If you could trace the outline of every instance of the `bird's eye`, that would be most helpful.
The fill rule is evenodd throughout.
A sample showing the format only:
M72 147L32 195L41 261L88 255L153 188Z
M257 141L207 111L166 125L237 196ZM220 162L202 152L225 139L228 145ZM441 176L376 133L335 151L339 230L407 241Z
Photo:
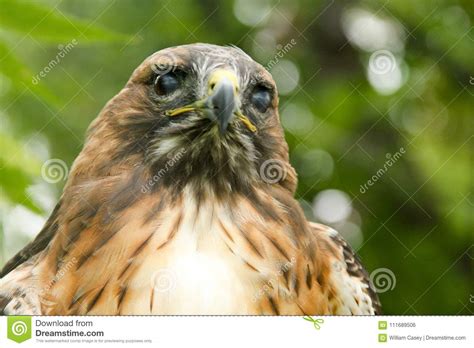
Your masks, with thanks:
M253 92L250 99L251 99L251 103L257 108L257 110L263 113L267 110L271 103L271 95L270 91L266 88L262 86L258 86Z
M162 75L158 75L156 78L154 82L154 88L156 93L161 96L169 94L175 91L179 86L179 80L177 75L173 72L169 72L167 73Z

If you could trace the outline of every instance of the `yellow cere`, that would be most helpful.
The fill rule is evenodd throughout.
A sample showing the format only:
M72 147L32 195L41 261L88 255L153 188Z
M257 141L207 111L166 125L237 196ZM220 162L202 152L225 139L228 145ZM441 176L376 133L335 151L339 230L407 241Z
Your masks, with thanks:
M212 72L208 82L209 89L208 93L211 94L212 90L212 88L218 84L218 82L227 79L233 84L234 88L234 93L236 96L239 90L239 83L238 79L236 75L233 71L225 69L216 69L216 70Z

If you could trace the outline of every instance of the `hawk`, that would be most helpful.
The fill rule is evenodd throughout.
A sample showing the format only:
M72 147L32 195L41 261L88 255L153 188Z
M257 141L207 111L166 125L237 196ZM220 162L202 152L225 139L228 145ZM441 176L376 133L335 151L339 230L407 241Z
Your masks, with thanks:
M209 314L282 315L363 315L380 313L380 303L366 271L351 248L336 231L326 226L307 221L294 195L297 183L296 174L289 162L288 147L279 121L277 88L269 72L238 48L203 44L192 44L163 49L150 56L135 70L123 89L109 101L89 128L85 145L74 163L58 204L37 237L5 265L0 276L0 311L5 314L82 315Z

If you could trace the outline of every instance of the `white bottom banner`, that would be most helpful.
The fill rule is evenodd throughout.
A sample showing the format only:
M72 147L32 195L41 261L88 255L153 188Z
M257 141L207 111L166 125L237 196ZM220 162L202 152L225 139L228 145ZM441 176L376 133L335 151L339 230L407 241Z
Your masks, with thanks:
M206 317L184 316L161 316L103 317L43 317L14 316L1 318L0 329L0 347L25 347L38 346L49 347L84 346L90 347L143 346L185 347L193 345L224 348L239 347L305 347L326 344L330 347L346 345L350 346L379 347L387 346L396 347L474 347L473 335L474 317L470 316L389 316L367 317L245 317L213 316Z

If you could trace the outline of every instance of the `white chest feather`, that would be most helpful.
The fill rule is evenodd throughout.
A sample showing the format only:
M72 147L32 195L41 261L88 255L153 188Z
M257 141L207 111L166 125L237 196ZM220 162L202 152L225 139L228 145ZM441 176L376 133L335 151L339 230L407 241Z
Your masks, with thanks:
M254 282L255 274L243 262L239 257L232 252L226 244L224 231L222 229L222 222L228 224L232 223L222 207L203 203L198 210L193 200L187 199L183 211L183 215L172 241L167 248L145 262L140 273L151 275L152 297L152 312L158 314L229 314L248 313L253 310L242 305L246 303L252 304L251 298L259 286ZM169 222L165 220L160 228L166 228L168 223L174 223L172 216Z

